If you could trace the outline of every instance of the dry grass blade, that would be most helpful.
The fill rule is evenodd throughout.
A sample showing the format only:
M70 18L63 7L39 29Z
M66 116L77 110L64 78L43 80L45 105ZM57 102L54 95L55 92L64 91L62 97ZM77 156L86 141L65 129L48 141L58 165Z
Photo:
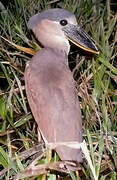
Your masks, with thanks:
M69 173L69 169L66 168L66 163L61 161L57 161L59 162L56 162L45 164L34 166L29 165L31 166L27 168L24 172L17 174L18 175L14 178L17 180L25 178L28 178L33 176L37 176L41 175L46 174L51 171L57 171L65 173ZM69 165L71 165L70 162Z
M19 50L31 55L34 55L36 53L33 49L20 46L16 44L1 36L0 37L11 45Z

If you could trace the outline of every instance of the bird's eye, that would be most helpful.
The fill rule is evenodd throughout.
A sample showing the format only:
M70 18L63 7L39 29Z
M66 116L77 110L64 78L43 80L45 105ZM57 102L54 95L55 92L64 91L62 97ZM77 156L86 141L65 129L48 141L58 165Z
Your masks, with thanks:
M68 24L67 20L63 19L65 20L61 20L60 23L63 27L64 26Z

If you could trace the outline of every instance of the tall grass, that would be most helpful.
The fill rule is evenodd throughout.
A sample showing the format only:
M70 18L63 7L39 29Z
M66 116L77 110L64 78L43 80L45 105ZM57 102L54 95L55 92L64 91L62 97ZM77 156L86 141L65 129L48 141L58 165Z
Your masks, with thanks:
M76 49L72 48L69 57L71 65L76 62L75 70L72 67L76 81L76 87L80 100L83 122L83 137L86 142L86 150L89 154L85 156L86 159L79 173L71 173L66 174L58 173L58 175L53 171L48 171L47 179L52 180L57 179L57 176L62 178L75 180L76 179L84 179L116 180L117 176L117 87L117 64L116 60L117 52L117 16L116 12L112 10L111 1L81 0L83 1L67 0L59 1L35 0L34 1L28 0L13 0L7 2L7 5L0 3L0 66L0 179L15 179L22 175L22 179L28 177L27 179L46 179L44 172L36 171L33 178L29 177L31 173L24 170L28 167L36 167L34 159L38 157L38 164L47 165L48 159L43 152L43 146L38 145L36 126L36 124L33 118L26 98L24 82L24 78L23 76L26 62L31 59L31 55L23 52L16 48L13 44L24 47L36 49L39 48L29 31L27 27L27 22L30 16L45 9L58 7L65 8L73 12L76 16L78 21L92 37L95 41L100 51L99 55L93 57L80 52ZM59 158L55 155L51 160L51 162L57 162ZM90 162L86 160L90 157ZM93 172L91 166L92 164ZM21 171L22 173L18 175Z

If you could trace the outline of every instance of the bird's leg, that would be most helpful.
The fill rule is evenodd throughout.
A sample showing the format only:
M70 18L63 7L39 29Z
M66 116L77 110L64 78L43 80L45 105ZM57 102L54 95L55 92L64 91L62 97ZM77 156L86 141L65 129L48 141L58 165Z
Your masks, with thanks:
M38 134L38 142L41 142L42 138L39 128L37 132Z
M50 162L52 158L52 150L51 149L47 149L46 154L47 163L51 163Z
M48 148L46 150L46 158L45 163L48 163L46 164L50 163L52 156L52 150ZM42 176L42 180L46 180L47 178L47 174L45 174Z

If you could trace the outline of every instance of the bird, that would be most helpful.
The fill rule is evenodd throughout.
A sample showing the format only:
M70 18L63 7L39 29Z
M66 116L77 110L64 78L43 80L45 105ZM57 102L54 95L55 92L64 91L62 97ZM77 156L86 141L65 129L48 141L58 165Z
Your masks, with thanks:
M98 54L99 52L94 42L90 37L77 23L75 15L71 12L65 9L59 8L55 8L51 9L45 10L40 13L34 15L30 18L28 23L28 27L33 33L38 41L44 47L36 53L32 58L31 61L27 63L24 75L25 79L26 94L33 115L43 139L46 144L55 144L54 149L62 161L68 163L73 161L76 165L83 162L82 154L82 151L80 147L76 148L69 146L70 142L73 145L75 141L79 144L83 142L82 133L82 119L79 101L77 95L75 87L75 82L71 71L68 66L68 54L70 50L70 41L77 46L91 53Z

